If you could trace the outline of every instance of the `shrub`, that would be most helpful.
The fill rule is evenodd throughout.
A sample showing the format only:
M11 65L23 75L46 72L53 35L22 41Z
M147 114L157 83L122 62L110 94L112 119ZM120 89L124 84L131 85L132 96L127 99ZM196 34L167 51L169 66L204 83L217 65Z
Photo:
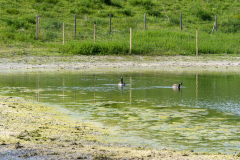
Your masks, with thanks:
M120 11L121 13L127 16L132 16L132 12L129 8L125 8L125 9Z
M179 25L180 24L180 20L179 17L170 17L170 24L173 25Z
M160 17L161 16L161 12L160 11L150 10L151 11L147 11L147 14L151 16Z
M107 5L111 5L112 4L111 0L101 0L101 2L106 4Z
M84 55L111 55L116 54L118 55L123 54L127 54L129 50L129 48L121 42L115 42L117 43L112 42L106 43L97 43L95 44L91 41L84 41L86 42L77 43L73 43L65 44L64 46L60 46L60 52L62 52L65 54Z
M6 13L11 14L19 14L20 13L19 10L18 10L14 8L8 8L10 9L6 9Z
M88 9L85 7L74 7L76 8L71 8L70 11L70 13L75 14L89 14L90 13L89 9Z
M35 2L40 3L46 2L47 3L57 4L59 1L60 0L35 0Z
M109 17L109 13L104 11L100 11L96 14L97 16L98 17ZM111 18L112 17L115 15L111 14Z
M235 33L239 31L240 31L240 19L228 19L228 20L223 22L219 27L220 29L221 27L221 31L227 33Z
M57 30L62 28L62 22L56 21L48 21L48 22L42 25L44 29L57 29Z
M23 18L26 22L33 24L36 24L36 17L33 15L28 16L30 15L27 16Z
M111 6L113 6L117 7L122 8L122 6L120 2L118 1L116 2L111 2Z
M148 9L152 6L155 5L149 0L130 0L129 3L134 6L138 6L139 5L143 6L147 9Z
M15 38L15 33L12 31L7 31L3 32L3 37L5 38L14 40Z
M27 20L21 19L16 19L18 18L14 19L6 19L4 20L7 24L9 26L16 30L20 29L21 28L28 29L29 28L29 24L25 21Z
M53 6L54 4L43 2L42 3L34 4L32 4L33 9L37 10L38 11L48 11L46 10L51 9L55 6Z
M47 3L57 4L59 0L46 0Z
M196 16L201 19L205 21L210 20L212 20L212 18L210 14L208 12L201 9L197 9Z
M46 31L46 36L45 41L52 41L52 40L57 38L57 34L56 34L51 31Z

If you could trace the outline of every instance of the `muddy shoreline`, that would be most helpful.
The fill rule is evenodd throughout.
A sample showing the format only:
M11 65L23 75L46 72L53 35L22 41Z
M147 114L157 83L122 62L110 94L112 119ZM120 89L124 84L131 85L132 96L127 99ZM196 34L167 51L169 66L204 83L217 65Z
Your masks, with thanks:
M0 96L0 159L92 159L177 159L181 160L186 159L239 159L238 154L206 153L194 152L193 150L185 151L174 151L166 149L145 148L142 146L132 146L121 144L111 144L100 142L98 138L102 136L108 136L109 130L95 126L90 123L84 123L71 119L55 108L24 99L13 97L6 97ZM171 57L167 56L161 57L133 56L122 57L114 56L83 56L61 57L42 57L20 56L18 57L2 58L0 62L0 72L13 72L58 71L89 71L94 72L121 71L125 72L130 71L140 71L144 70L155 71L204 72L202 71L221 72L240 72L240 64L239 57L218 56L214 57L197 57L175 56Z
M42 56L13 56L15 57L1 58L0 63L0 71L55 71L68 70L91 71L114 71L118 70L129 71L145 70L162 71L188 71L199 72L203 71L226 72L240 72L240 57L232 56L201 56L197 57L193 56L132 56L69 56L54 57Z

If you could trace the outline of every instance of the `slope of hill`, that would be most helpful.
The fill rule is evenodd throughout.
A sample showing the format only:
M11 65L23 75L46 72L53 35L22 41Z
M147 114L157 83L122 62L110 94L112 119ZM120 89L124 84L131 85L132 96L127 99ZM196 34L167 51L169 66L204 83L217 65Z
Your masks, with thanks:
M207 42L199 50L200 53L239 53L240 49L231 50L237 45L236 36L232 37L232 33L239 34L240 30L240 0L211 1L207 0L202 1L196 0L174 0L168 1L146 0L71 0L16 0L12 1L2 0L0 3L0 41L2 46L6 47L6 53L10 45L11 46L26 48L26 45L41 48L46 48L63 53L78 54L128 54L129 47L128 43L129 39L129 28L132 27L135 32L133 37L145 37L145 39L135 43L135 47L132 52L134 54L188 54L195 52L195 33L197 28L200 31L203 42ZM96 22L100 39L97 45L92 45L93 37L93 22ZM67 41L73 42L62 47L62 37L63 22L65 22L66 36ZM40 15L40 36L38 41L36 41L36 15ZM110 44L109 40L109 16L110 12L112 19L112 32L117 34L112 35ZM215 15L217 15L217 24L218 34L211 37L215 20ZM74 25L74 16L75 14L79 26L76 31L73 37ZM145 30L144 23L144 16L145 12L147 17L146 25L147 31L143 32ZM180 30L180 13L182 15L183 31ZM211 44L212 40L222 38L221 42ZM157 45L153 45L153 42L160 42L161 48ZM87 44L81 43L79 48L79 40ZM149 40L152 44L144 44ZM229 42L227 37L234 40ZM25 49L24 53L31 53ZM178 47L187 44L184 48ZM169 36L174 38L169 40ZM229 45L224 44L227 41Z

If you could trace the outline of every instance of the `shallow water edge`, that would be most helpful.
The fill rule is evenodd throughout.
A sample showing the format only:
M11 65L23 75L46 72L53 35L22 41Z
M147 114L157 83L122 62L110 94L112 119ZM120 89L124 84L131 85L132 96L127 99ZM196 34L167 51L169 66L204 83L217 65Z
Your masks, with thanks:
M74 120L63 114L55 108L19 98L11 97L0 97L1 124L0 127L0 159L10 159L12 158L17 159L26 158L37 159L41 158L46 159L97 159L101 158L122 159L137 159L141 158L146 159L200 159L236 159L237 156L230 154L215 153L215 154L195 152L193 151L172 151L164 148L162 149L147 148L140 146L132 146L121 144L116 144L106 143L98 141L98 137L107 136L109 131L105 129L89 123L83 123Z

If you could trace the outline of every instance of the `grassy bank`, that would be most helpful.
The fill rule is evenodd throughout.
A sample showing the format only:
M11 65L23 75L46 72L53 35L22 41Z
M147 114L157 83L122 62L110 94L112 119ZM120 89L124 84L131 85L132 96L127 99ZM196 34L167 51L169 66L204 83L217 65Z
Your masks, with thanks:
M39 48L38 55L42 52L48 55L55 54L108 55L125 55L130 53L129 48L129 28L133 28L132 54L143 55L195 55L196 51L196 30L199 30L199 54L238 54L240 50L238 46L239 42L240 17L239 2L230 0L224 1L195 1L185 0L181 1L173 0L165 2L148 0L127 0L123 1L113 0L87 0L79 1L73 0L69 1L65 0L36 0L22 1L24 0L8 1L4 0L0 2L1 12L0 38L1 46L9 49L13 46L19 48L24 49L25 52L16 52L16 54L32 54L36 52L35 48ZM40 15L39 38L40 39L36 40L36 15ZM96 43L93 44L94 22L96 22ZM217 32L212 31L215 20L215 15L217 15ZM65 24L65 44L63 47L63 21ZM111 32L109 28L109 15L111 12L112 18ZM182 14L183 30L180 30L180 13ZM145 30L144 17L145 12L147 17ZM74 15L76 15L76 35L75 32Z
M239 156L227 155L219 153L212 154L208 153L199 153L192 151L173 151L165 149L159 150L151 148L145 148L141 146L128 146L116 144L109 144L99 141L97 137L104 136L108 136L109 131L91 124L77 121L61 113L61 111L51 107L26 100L12 97L0 97L0 112L1 116L0 135L0 158L4 159L26 158L39 159L108 159L167 159L235 159Z
M196 37L192 34L188 33L157 30L153 30L149 31L137 31L133 34L132 49L130 54L129 38L126 32L125 39L119 37L119 35L112 35L107 39L103 40L98 40L95 44L90 40L83 41L77 42L68 42L64 45L59 45L59 49L60 53L65 53L73 55L127 55L131 54L138 55L196 55ZM240 41L236 34L231 34L221 33L213 35L210 35L206 33L201 33L199 38L198 47L198 54L236 54L240 53L240 49L238 45Z

